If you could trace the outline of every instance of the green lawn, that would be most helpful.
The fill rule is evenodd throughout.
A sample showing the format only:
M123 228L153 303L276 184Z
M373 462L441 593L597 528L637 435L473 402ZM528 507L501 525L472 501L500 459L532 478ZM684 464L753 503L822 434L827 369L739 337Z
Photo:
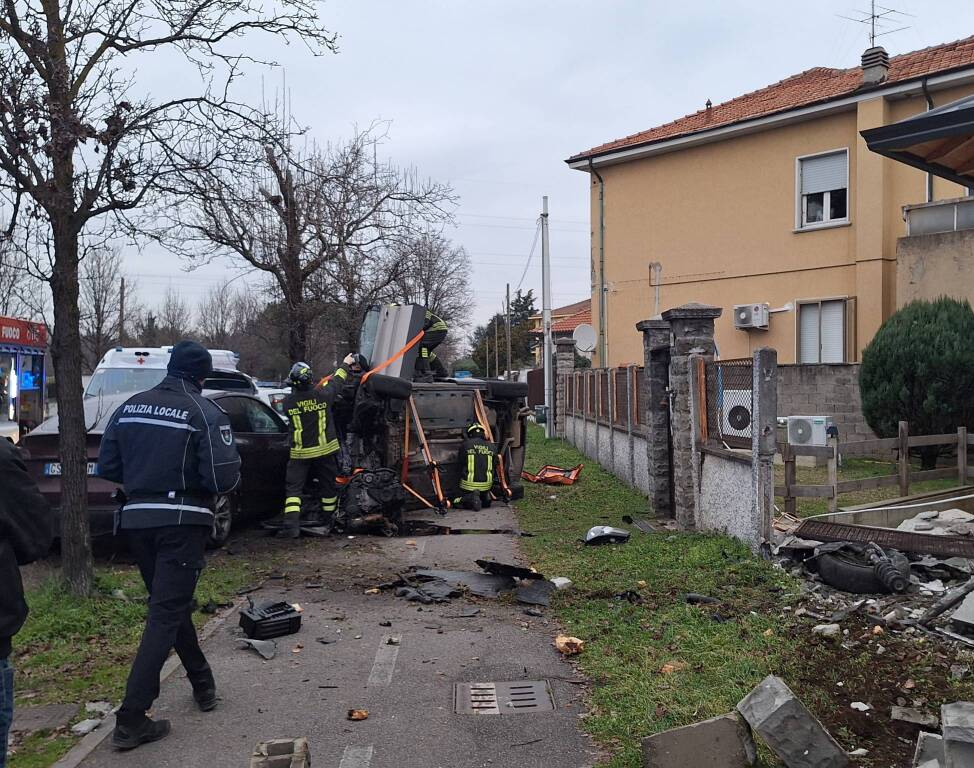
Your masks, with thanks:
M788 681L847 748L866 746L879 762L863 761L856 765L888 766L890 757L906 764L911 749L877 725L846 722L845 691L854 692L853 680L878 704L901 671L934 682L931 689L950 685L942 659L931 647L903 647L890 636L882 663L897 661L889 673L873 681L867 671L877 662L810 635L810 626L781 608L800 606L799 584L774 566L752 556L746 547L724 536L686 533L644 534L621 522L623 515L648 516L647 500L561 440L546 440L540 428L531 427L526 467L530 472L547 463L568 467L585 463L580 481L572 487L528 486L518 512L523 529L535 534L521 544L537 569L550 577L568 576L574 587L558 596L554 608L566 631L586 641L586 650L579 658L580 669L594 682L585 728L612 753L603 768L638 768L641 764L639 740L648 734L726 713L767 674L776 673ZM589 548L579 543L586 529L601 523L631 528L633 536L626 545ZM720 606L690 606L682 599L686 592L701 592L721 599ZM626 590L636 590L644 601L637 605L613 596ZM955 696L974 697L974 686L965 683ZM661 671L667 663L677 666L676 672ZM851 688L833 687L846 680Z
M136 569L129 565L105 565L97 567L97 593L89 599L77 599L66 593L54 577L26 594L31 611L25 626L15 639L13 661L16 671L16 706L34 706L50 703L80 703L103 700L117 704L121 699L129 667L142 632L146 611L146 592ZM210 559L195 594L200 606L230 602L241 587L259 582L273 565L270 560L258 562L220 552ZM48 766L67 751L76 740L72 735L60 732L36 734L18 745L9 764L11 768L41 768ZM194 620L199 627L211 616L197 610ZM85 718L83 708L76 721Z
M845 459L838 472L838 480L854 480L872 477L896 475L899 471L895 462L859 457ZM886 487L839 495L838 503L840 507L847 507L892 499L899 497L899 489L897 485ZM797 466L796 471L798 484L807 485L824 485L828 483L828 472L826 466L814 467ZM828 498L799 498L796 503L798 517L806 517L828 512ZM958 485L956 479L949 479L930 480L912 483L910 487L911 494L950 489ZM775 485L782 485L784 481L784 468L778 464L775 468ZM783 509L783 497L777 497L776 502ZM914 462L913 469L920 470L919 462Z

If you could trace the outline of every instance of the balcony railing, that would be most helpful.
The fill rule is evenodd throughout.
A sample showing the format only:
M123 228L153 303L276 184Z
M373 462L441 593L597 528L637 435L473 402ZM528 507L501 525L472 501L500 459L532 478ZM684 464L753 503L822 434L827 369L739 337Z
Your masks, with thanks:
M904 216L907 226L907 236L914 236L974 229L974 197L967 197L914 205L904 206Z

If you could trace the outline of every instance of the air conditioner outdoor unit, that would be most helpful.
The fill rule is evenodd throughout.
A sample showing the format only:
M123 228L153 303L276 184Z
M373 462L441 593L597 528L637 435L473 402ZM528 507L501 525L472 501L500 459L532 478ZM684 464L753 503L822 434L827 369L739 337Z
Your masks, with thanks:
M770 309L770 305L766 303L759 303L755 304L748 304L734 305L733 309L734 315L734 326L738 329L767 329L769 325Z
M828 438L828 428L831 424L830 419L824 416L789 416L787 422L788 444L810 446L826 446Z
M724 389L721 394L721 434L725 437L736 437L751 438L752 404L752 391L748 389Z

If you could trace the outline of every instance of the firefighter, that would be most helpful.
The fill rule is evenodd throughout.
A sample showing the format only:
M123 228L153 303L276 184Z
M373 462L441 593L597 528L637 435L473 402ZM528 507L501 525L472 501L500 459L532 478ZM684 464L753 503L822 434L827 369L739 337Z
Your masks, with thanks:
M277 535L282 538L296 538L300 536L300 525L302 493L309 475L319 482L321 509L326 522L334 517L338 503L336 478L339 469L337 457L341 445L335 422L334 405L338 399L354 398L354 386L348 386L361 372L361 356L348 354L342 364L323 386L315 388L313 371L307 363L299 362L293 365L287 379L292 389L282 406L289 423L290 443L290 456L286 476L286 495L283 523Z
M497 461L495 446L486 440L485 428L478 422L472 422L464 429L464 439L459 452L458 459L460 470L460 479L459 486L462 494L452 502L455 507L477 510L491 506L491 489L494 483Z
M434 352L435 348L445 340L449 327L443 319L427 309L425 313L425 320L423 328L424 335L420 343L420 349L417 370L420 379L430 380L434 376L440 378L446 378L448 374L445 368Z
M112 738L114 748L125 750L165 737L170 731L169 720L150 720L146 714L159 693L161 669L173 648L185 668L199 709L206 712L218 705L214 676L200 647L192 620L193 594L204 563L205 546L212 531L216 498L234 490L240 481L240 459L227 414L201 393L202 383L213 371L211 354L198 343L183 340L173 347L165 379L153 389L134 395L115 411L103 436L98 457L98 476L122 484L127 497L116 518L116 527L124 532L149 594L148 614L141 642L130 672Z

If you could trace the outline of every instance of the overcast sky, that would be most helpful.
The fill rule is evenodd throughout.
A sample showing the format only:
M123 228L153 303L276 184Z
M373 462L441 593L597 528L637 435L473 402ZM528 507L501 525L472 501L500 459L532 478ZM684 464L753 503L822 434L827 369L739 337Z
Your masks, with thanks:
M709 97L715 104L814 66L854 67L868 44L866 27L837 17L868 6L868 0L780 0L701 0L684 3L638 0L327 0L322 7L325 25L340 35L340 53L315 58L298 46L263 54L278 58L285 70L266 74L264 88L279 88L285 76L295 115L320 142L345 136L377 119L390 121L387 152L396 162L453 185L460 198L456 224L447 233L471 254L477 300L472 319L481 323L500 308L506 281L516 287L528 260L543 195L549 195L554 307L589 297L589 223L587 174L569 170L563 160L577 151L666 122L703 107ZM893 55L974 34L974 4L969 0L887 0L890 6L915 15L902 19L910 28L879 39ZM206 289L227 276L226 266L216 264L188 275L179 273L176 258L129 254L126 268L137 278L143 302L156 302L171 283L194 304ZM523 282L540 296L540 245ZM254 78L252 93L259 93L259 77Z

